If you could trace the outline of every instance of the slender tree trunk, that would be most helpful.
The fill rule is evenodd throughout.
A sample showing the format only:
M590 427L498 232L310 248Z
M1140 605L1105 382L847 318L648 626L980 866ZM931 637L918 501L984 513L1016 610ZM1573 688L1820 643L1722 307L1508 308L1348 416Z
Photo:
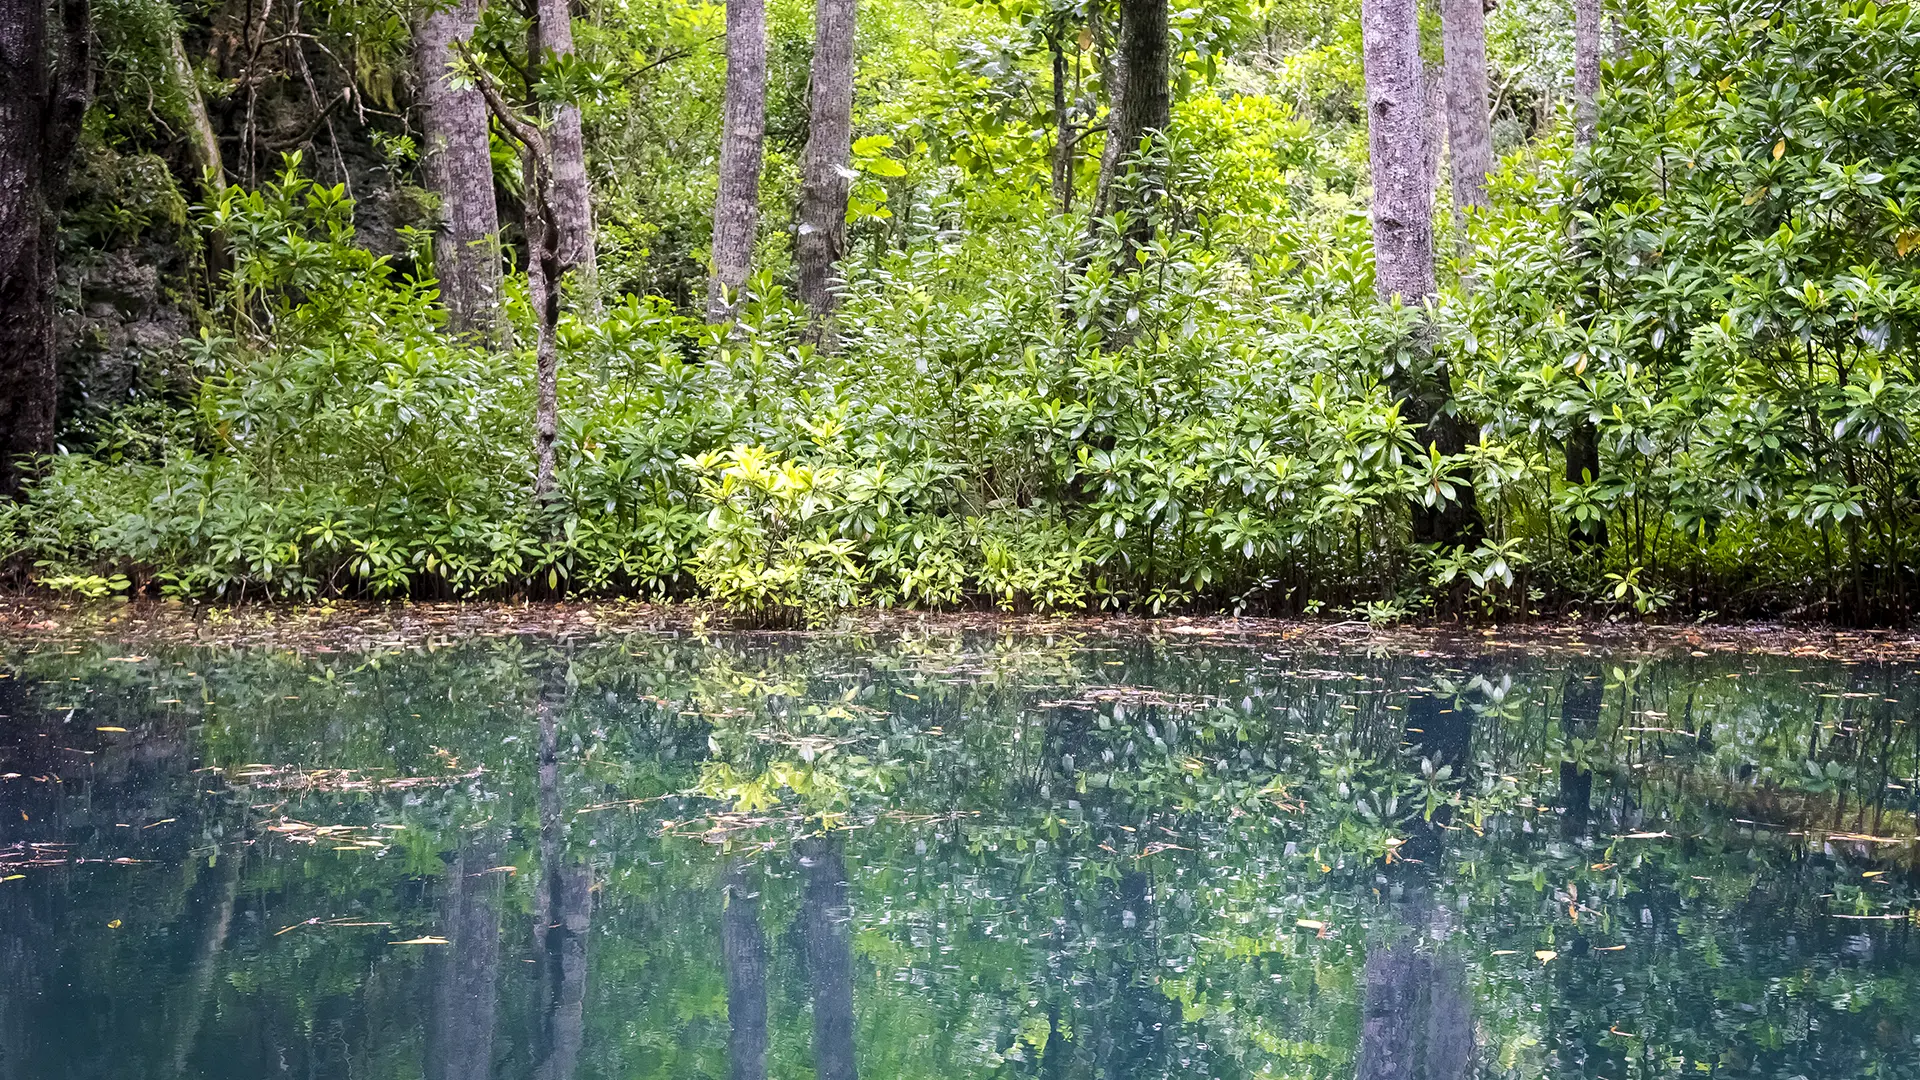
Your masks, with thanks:
M1067 90L1067 64L1064 45L1066 28L1063 24L1047 36L1051 57L1052 105L1056 141L1053 155L1052 172L1053 197L1062 214L1070 213L1072 202L1074 147L1072 129L1069 118Z
M1433 182L1425 159L1432 136L1428 131L1427 86L1419 50L1416 0L1362 0L1361 15L1373 186L1372 225L1377 293L1383 305L1398 301L1409 308L1424 308L1436 294L1433 260ZM1389 384L1401 401L1403 416L1420 432L1420 443L1452 456L1465 451L1468 427L1451 411L1450 372L1434 354L1434 330L1424 313L1407 339L1399 345ZM1452 478L1459 497L1436 507L1415 503L1411 532L1416 542L1464 545L1474 542L1483 531L1469 478L1458 474Z
M542 152L529 143L524 153L527 194L524 226L529 246L528 276L536 323L536 380L535 429L536 471L534 493L537 499L552 494L556 469L558 352L557 331L565 268L559 253L559 234L550 201L552 177L542 161Z
M481 0L461 0L449 7L435 7L414 25L424 146L422 162L427 188L439 200L440 212L435 234L434 259L450 333L490 345L502 340L502 276L498 215L489 142L488 108L479 87L457 84L449 69L455 57L454 44L471 37L479 15Z
M759 221L759 188L764 156L767 37L764 0L728 0L726 14L727 71L706 315L709 322L723 322L732 317L735 295L749 277Z
M597 307L597 254L593 225L590 184L586 168L580 109L573 104L559 104L546 109L546 135L551 159L553 215L558 231L559 254L563 264L575 273L587 292L589 304ZM569 0L537 0L535 25L536 61L574 53Z
M50 40L46 0L0 0L0 497L16 497L28 475L23 458L52 451L57 403L53 298L57 228L68 168L91 93L90 60L91 18L87 0L61 0L58 42Z
M1600 57L1602 45L1602 14L1600 0L1574 0L1575 75L1574 80L1575 144L1578 150L1590 149L1597 132L1597 101L1600 83ZM1588 415L1574 418L1566 443L1564 479L1568 484L1587 484L1599 480L1601 467L1597 428ZM1605 520L1569 523L1569 546L1575 553L1608 547L1608 534ZM1576 228L1570 234L1577 256L1586 247Z
M857 1080L852 993L852 966L846 872L837 836L804 840L799 849L803 878L802 927L806 942L807 969L812 991L814 1035L815 1071L816 1080Z
M767 1080L768 1014L766 982L766 946L759 916L760 904L756 876L746 861L735 857L727 862L723 880L722 948L725 970L729 1032L730 1080Z
M226 180L222 156L216 133L209 116L193 65L186 52L177 26L169 39L172 74L182 101L182 118L188 128L186 143L193 165L215 193L225 190Z
M1592 144L1597 124L1597 102L1600 85L1600 64L1603 31L1601 0L1574 0L1574 35L1575 57L1574 86L1575 112L1575 143L1579 148Z
M1448 147L1450 151L1451 181L1454 209L1464 249L1467 239L1465 229L1467 212L1488 206L1487 177L1494 165L1489 114L1484 0L1441 0Z
M1170 53L1167 0L1121 0L1109 119L1094 212L1097 216L1122 209L1132 212L1136 219L1128 237L1137 244L1151 235L1139 231L1145 224L1145 204L1117 205L1113 185L1129 155L1139 152L1141 140L1150 132L1165 130L1171 119Z
M837 262L845 252L845 219L850 191L851 117L853 98L853 63L857 15L856 0L817 0L814 50L810 71L810 129L804 153L798 231L795 243L798 296L818 321L830 315L836 301L831 288Z

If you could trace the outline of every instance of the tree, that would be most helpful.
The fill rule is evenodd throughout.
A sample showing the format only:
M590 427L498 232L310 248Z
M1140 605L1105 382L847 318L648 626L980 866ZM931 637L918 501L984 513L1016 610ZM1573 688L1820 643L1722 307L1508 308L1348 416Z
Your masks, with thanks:
M1455 214L1462 227L1461 241L1465 243L1464 223L1467 211L1487 206L1486 178L1494 166L1488 101L1485 0L1441 0L1444 56L1443 81L1445 88L1448 144L1451 158L1451 182Z
M1143 205L1117 206L1113 185L1122 168L1150 132L1164 131L1171 119L1170 61L1167 0L1120 0L1117 49L1111 79L1108 129L1095 196L1095 218L1121 208L1134 212L1133 227L1127 232L1130 243L1137 244L1147 238L1139 232L1145 221Z
M1426 158L1430 144L1426 81L1421 64L1416 0L1363 0L1361 12L1373 196L1371 213L1377 295L1383 304L1413 309L1412 324L1394 348L1387 379L1422 446L1442 458L1460 454L1467 447L1464 426L1452 410L1451 377L1444 359L1435 354L1432 325L1424 310L1437 291L1433 263L1432 184ZM1478 539L1482 529L1471 483L1443 461L1424 498L1414 503L1412 532L1416 542L1467 545Z
M710 322L722 322L732 314L732 295L749 277L759 218L759 186L764 154L767 41L764 0L729 0L727 6L725 99L711 249L707 317Z
M61 0L58 42L49 41L48 7L44 0L0 0L0 496L16 497L28 475L23 458L53 450L57 393L53 296L58 218L68 168L91 95L89 57L91 14L87 0Z
M461 0L453 6L434 6L414 27L424 145L422 162L427 188L441 204L434 245L435 268L451 334L495 344L501 336L502 271L486 102L479 88L460 79L451 69L457 43L470 39L479 16L480 0Z
M1590 151L1597 131L1597 113L1600 78L1601 16L1600 0L1574 0L1575 70L1574 74L1575 140L1576 151ZM1600 466L1598 431L1589 415L1576 415L1573 420L1566 440L1564 480L1570 484L1586 484L1599 480ZM1608 544L1604 518L1588 522L1574 522L1569 527L1569 543L1574 549L1603 548ZM1572 237L1577 253L1583 245L1576 229Z
M592 217L590 182L586 170L581 114L578 106L562 102L545 107L545 134L551 155L553 211L561 260L566 266L580 272L587 280L591 292L597 259ZM539 63L574 54L569 0L538 0L533 27L534 61Z
M854 41L857 21L857 0L816 0L815 41L810 70L809 136L805 148L795 253L797 268L796 292L816 320L824 320L836 305L831 286L836 264L846 248L845 222L851 185L849 159L851 152Z
M523 201L523 227L528 243L528 289L534 311L536 330L535 429L535 496L542 499L553 493L558 422L558 321L565 275L572 267L563 259L556 206L555 179L550 146L540 126L504 100L488 70L461 43L456 46L492 112L509 136L521 146L526 189Z

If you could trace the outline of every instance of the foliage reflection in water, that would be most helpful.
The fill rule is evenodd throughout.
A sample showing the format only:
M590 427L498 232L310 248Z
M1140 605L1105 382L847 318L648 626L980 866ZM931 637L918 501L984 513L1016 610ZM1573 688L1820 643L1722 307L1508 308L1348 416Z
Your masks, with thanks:
M0 1077L606 1077L1410 1077L1920 1077L1920 941L1915 941L1916 673L1898 666L1724 656L1635 660L1571 652L1464 659L1295 653L1269 642L909 634L884 638L647 636L566 645L523 639L372 656L207 650L132 657L107 648L13 653L0 688Z

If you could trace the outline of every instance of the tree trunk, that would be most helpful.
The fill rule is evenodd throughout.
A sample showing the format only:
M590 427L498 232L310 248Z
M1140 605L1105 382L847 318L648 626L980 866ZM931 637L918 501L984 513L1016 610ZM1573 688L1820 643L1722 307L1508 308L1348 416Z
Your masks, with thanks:
M1426 159L1432 136L1428 130L1427 83L1420 58L1416 0L1362 0L1361 17L1373 187L1372 220L1377 294L1383 305L1398 301L1409 308L1423 309L1436 294L1432 234L1433 186ZM1468 427L1451 412L1450 374L1443 360L1435 358L1432 324L1424 312L1407 340L1400 345L1388 382L1401 403L1403 415L1420 434L1421 444L1450 456L1465 451ZM1416 543L1472 544L1483 532L1469 478L1453 476L1458 498L1434 508L1416 502L1411 518Z
M590 185L586 169L580 109L573 104L558 104L547 108L546 131L552 174L553 217L558 230L558 244L561 261L585 286L590 305L597 307L596 248L592 215ZM537 0L535 25L536 61L544 61L552 56L565 56L574 53L569 0Z
M222 157L216 133L209 116L193 65L186 52L177 25L169 41L172 72L182 103L182 118L188 129L186 140L190 158L203 179L216 194L227 186Z
M1597 132L1597 100L1600 83L1600 56L1602 45L1602 16L1600 0L1574 0L1575 73L1574 82L1575 119L1575 149L1590 149ZM1593 483L1600 478L1599 436L1592 420L1585 415L1575 417L1566 442L1564 480L1570 484ZM1568 536L1570 549L1577 553L1608 546L1607 526L1603 520L1588 523L1570 522ZM1584 244L1575 227L1571 236L1577 257L1582 251ZM1583 326L1591 319L1583 318Z
M1597 101L1600 85L1600 60L1602 45L1602 17L1600 0L1574 0L1574 35L1575 57L1574 86L1575 112L1575 147L1587 147L1592 143L1597 125Z
M457 84L448 69L455 57L454 43L471 37L478 19L481 0L461 0L450 7L435 7L414 25L423 139L422 165L427 187L441 205L433 244L436 272L451 334L491 345L502 341L502 278L498 215L489 142L488 108L479 87Z
M736 294L750 275L759 217L759 188L764 156L767 38L764 0L728 0L726 14L726 84L706 315L709 322L724 322L732 317Z
M726 982L731 1080L767 1080L768 1014L766 982L766 946L759 916L759 891L748 863L739 857L728 860L723 881L722 946Z
M0 0L0 497L16 497L28 475L24 458L53 450L58 382L54 354L54 288L57 227L68 167L91 92L89 57L91 22L87 0L63 0L57 54L49 40L46 0Z
M551 203L551 175L542 158L542 150L527 142L523 154L527 193L523 223L529 246L528 285L536 322L535 497L541 500L552 494L556 469L557 414L557 330L565 269L559 253L559 234Z
M1094 213L1099 215L1122 209L1132 212L1136 219L1128 235L1136 244L1151 236L1139 229L1145 225L1145 204L1116 205L1113 185L1129 155L1139 152L1141 139L1152 131L1164 131L1170 122L1171 94L1169 71L1170 55L1167 0L1120 0L1119 27L1107 132Z
M804 840L799 847L803 883L801 919L806 945L807 972L812 992L816 1080L857 1080L852 997L852 967L846 873L839 839L830 837Z
M1074 146L1067 99L1067 63L1064 48L1065 25L1047 36L1051 56L1052 104L1055 133L1055 144L1052 167L1052 181L1053 197L1062 214L1070 213L1072 201Z
M851 117L853 96L853 58L857 17L856 0L817 0L815 42L810 71L810 129L804 153L798 229L795 245L798 295L817 321L829 316L836 302L831 288L837 262L845 249L845 220L850 190Z
M1488 98L1486 38L1484 0L1441 0L1448 147L1450 152L1452 196L1463 248L1466 243L1465 224L1468 211L1488 206L1487 177L1494 167Z

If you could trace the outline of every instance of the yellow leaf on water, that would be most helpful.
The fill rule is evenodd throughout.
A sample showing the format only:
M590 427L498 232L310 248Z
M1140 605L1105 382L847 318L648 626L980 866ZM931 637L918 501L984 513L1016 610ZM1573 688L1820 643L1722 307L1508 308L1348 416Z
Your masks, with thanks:
M105 732L119 732L124 733L128 729L118 726L97 726L95 730Z
M423 936L417 938L390 942L390 944L401 945L438 945L449 944L448 939L431 936Z
M1502 956L1515 955L1518 950L1494 950L1491 955L1496 956Z
M1783 139L1776 143L1771 154L1776 161L1784 155L1786 148L1786 141Z
M1622 951L1626 948L1625 944L1605 947L1597 947L1592 951L1603 952L1607 952Z
M1306 919L1296 920L1296 926L1324 933L1328 924L1322 921Z
M21 880L25 878L25 874L15 874L0 878L0 883L10 882L16 880Z
M122 920L116 918L108 922L107 925L109 929L119 929L122 925Z
M1558 953L1554 950L1538 950L1532 955L1544 965L1557 957Z
M1885 874L1887 872L1883 870L1863 872L1862 877L1865 878L1876 878Z

